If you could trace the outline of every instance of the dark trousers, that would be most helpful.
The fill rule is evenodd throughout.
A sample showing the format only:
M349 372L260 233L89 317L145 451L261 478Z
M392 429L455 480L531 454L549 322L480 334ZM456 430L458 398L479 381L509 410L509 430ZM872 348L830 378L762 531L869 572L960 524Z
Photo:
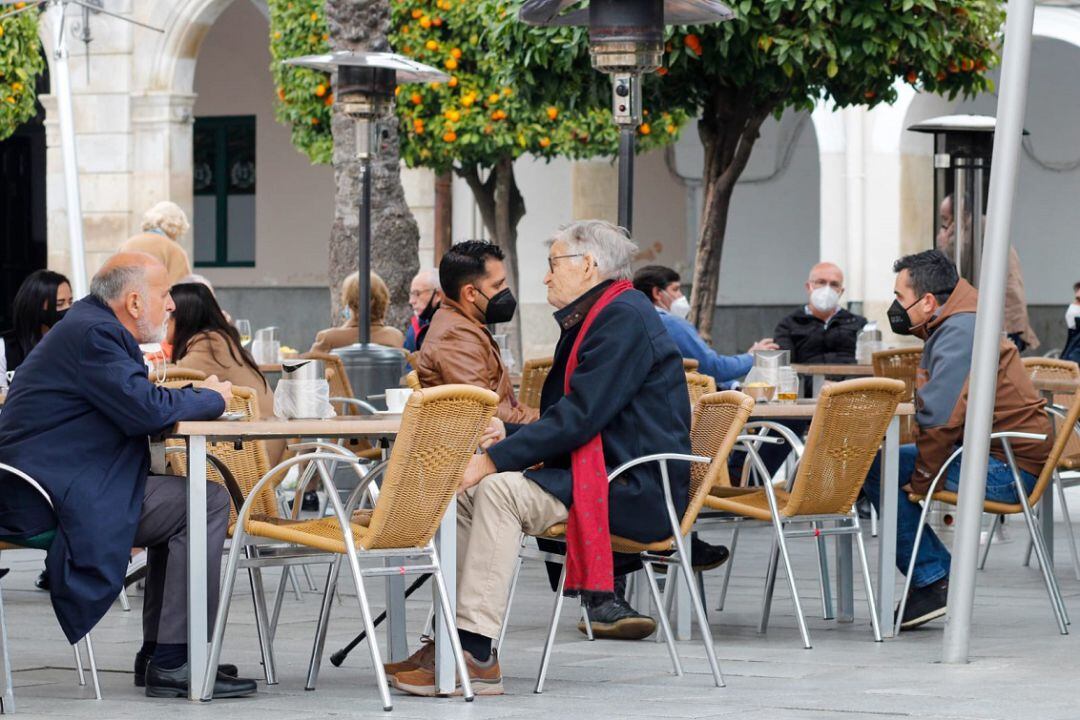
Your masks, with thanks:
M143 612L143 638L145 642L187 644L187 573L188 533L186 513L187 479L182 477L150 475L147 480L142 512L134 543L136 547L146 547L148 555ZM219 593L222 552L229 519L229 493L219 483L207 482L207 578L209 613L208 631L213 627L216 615Z

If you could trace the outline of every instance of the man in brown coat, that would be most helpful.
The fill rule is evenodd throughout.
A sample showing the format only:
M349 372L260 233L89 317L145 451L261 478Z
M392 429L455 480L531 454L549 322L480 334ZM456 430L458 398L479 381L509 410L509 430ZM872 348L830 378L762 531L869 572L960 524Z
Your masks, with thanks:
M509 374L502 361L500 349L487 326L511 321L516 309L516 302L508 286L503 251L497 246L483 241L468 241L453 246L440 263L439 272L443 295L442 305L433 317L417 357L416 368L421 385L427 387L454 383L471 385L492 390L500 396L496 415L502 422L521 424L537 420L538 411L520 404L515 398Z

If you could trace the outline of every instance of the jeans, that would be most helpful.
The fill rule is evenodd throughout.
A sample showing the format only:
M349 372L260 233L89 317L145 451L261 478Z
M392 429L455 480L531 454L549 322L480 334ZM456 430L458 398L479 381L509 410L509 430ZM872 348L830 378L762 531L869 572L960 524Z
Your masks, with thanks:
M928 586L948 576L951 557L949 551L928 525L924 529L912 578L912 587L919 588ZM902 573L906 573L911 557L922 509L918 503L912 502L901 490L898 505L896 552L896 566ZM1018 503L1011 470L1003 460L990 456L986 481L986 500L1007 503ZM906 444L899 447L899 484L904 486L914 473L917 452L915 444ZM880 457L874 461L867 476L864 491L880 514ZM959 459L950 465L943 479L945 490L957 492L961 465ZM1036 483L1036 476L1020 469L1021 480L1029 494Z

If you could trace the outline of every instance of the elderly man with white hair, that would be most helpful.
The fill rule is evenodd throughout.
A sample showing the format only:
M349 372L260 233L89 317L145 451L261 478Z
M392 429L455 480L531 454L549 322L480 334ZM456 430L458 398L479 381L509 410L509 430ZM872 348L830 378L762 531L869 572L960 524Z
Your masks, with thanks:
M223 414L232 386L211 376L201 388L171 389L157 386L148 379L139 344L162 341L173 306L165 269L154 257L141 253L121 253L111 257L92 279L89 296L75 303L22 363L0 416L0 462L34 478L50 496L51 507L31 487L9 472L0 471L0 541L47 549L46 566L54 610L69 641L75 644L104 616L122 588L131 547L148 547L146 589L143 606L143 645L135 657L135 682L150 698L187 696L187 481L182 477L150 474L149 437L169 429L180 420L208 420ZM207 483L207 579L210 608L216 608L221 555L229 518L229 496L223 485ZM238 697L256 692L255 681L238 679L235 666L222 666L214 690L215 697Z
M792 363L817 364L852 364L856 362L856 337L866 323L866 318L853 313L841 306L841 299L845 290L843 270L832 262L819 262L812 267L805 288L808 298L808 303L781 320L774 332L775 343L781 348L790 351Z
M561 332L550 375L542 391L541 417L531 424L493 429L485 452L474 457L463 478L458 499L458 592L457 621L474 693L501 694L501 671L491 643L501 629L521 531L538 534L557 524L569 522L566 590L587 600L611 600L614 590L611 533L650 543L671 535L660 474L654 463L633 468L609 486L606 470L651 453L690 453L690 412L681 355L648 299L628 282L636 249L623 230L603 221L589 220L566 225L550 241L545 285ZM431 649L424 648L410 659L415 668L399 667L390 679L395 688L418 695L435 694ZM669 475L677 514L682 515L688 502L689 467L675 462Z
M141 226L142 232L130 238L119 248L119 252L140 252L148 254L160 261L166 268L169 286L176 284L191 273L190 261L186 252L180 244L180 240L190 229L188 218L180 206L170 201L160 201L144 213Z
M411 281L409 296L409 303L414 313L405 332L404 348L409 354L418 351L422 345L425 328L429 325L436 310L440 307L442 299L442 289L440 283L439 272L437 268L428 268L417 273Z

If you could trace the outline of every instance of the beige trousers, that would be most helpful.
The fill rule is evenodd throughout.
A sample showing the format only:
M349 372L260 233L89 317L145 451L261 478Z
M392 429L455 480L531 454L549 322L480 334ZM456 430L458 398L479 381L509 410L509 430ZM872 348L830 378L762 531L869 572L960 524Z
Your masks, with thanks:
M504 619L510 585L517 561L521 532L538 533L567 519L568 509L556 498L518 472L507 472L488 476L475 486L458 496L457 515L457 628L492 638L498 637Z

